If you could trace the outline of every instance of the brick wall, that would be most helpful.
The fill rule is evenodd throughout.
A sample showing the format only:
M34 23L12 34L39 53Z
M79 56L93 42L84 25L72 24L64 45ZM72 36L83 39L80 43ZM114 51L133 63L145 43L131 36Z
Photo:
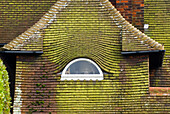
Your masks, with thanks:
M121 13L126 20L127 20L133 25L139 29L143 31L144 19L144 0L116 0L116 7Z

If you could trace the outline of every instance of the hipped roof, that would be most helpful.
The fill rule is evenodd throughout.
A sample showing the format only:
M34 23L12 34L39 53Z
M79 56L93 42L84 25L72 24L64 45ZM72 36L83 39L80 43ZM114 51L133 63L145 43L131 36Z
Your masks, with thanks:
M58 0L45 15L34 25L26 31L17 37L9 43L3 47L4 49L11 50L20 50L20 47L24 46L24 45L29 43L29 42L33 41L35 37L32 37L39 33L39 31L48 26L56 15L63 9L67 7L71 1L69 0ZM143 43L148 45L152 47L156 50L164 50L164 49L163 45L160 44L143 33L138 29L133 26L127 21L125 19L109 1L110 0L100 0L101 5L109 12L113 19L113 21L116 20L116 23L120 26L125 30L129 32L139 39L141 41L143 41Z

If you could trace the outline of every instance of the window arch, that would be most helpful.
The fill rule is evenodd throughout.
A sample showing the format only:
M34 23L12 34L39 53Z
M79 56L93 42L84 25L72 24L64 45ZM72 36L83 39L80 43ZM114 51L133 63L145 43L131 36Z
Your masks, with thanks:
M89 59L85 58L78 58L80 59L76 59L70 62L64 69L61 75L61 80L103 80L103 75L102 71L98 65L96 63Z

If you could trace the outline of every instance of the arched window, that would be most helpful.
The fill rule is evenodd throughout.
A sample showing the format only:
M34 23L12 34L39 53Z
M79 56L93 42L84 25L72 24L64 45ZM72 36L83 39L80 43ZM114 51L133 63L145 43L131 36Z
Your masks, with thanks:
M103 74L101 70L97 64L91 60L90 59L82 58L78 58L80 59L76 59L70 62L64 69L61 76L61 80L103 80Z

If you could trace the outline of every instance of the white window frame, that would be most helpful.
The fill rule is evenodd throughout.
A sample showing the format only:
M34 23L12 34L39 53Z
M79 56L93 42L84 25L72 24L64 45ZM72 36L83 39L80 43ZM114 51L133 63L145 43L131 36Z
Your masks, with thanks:
M92 60L85 58L80 58L76 59L72 61L68 64L66 66L63 71L61 75L61 79L62 81L65 80L103 80L103 73L99 66L94 62ZM78 61L87 61L91 63L98 69L99 73L100 74L66 74L66 71L70 66L71 65L76 62Z

